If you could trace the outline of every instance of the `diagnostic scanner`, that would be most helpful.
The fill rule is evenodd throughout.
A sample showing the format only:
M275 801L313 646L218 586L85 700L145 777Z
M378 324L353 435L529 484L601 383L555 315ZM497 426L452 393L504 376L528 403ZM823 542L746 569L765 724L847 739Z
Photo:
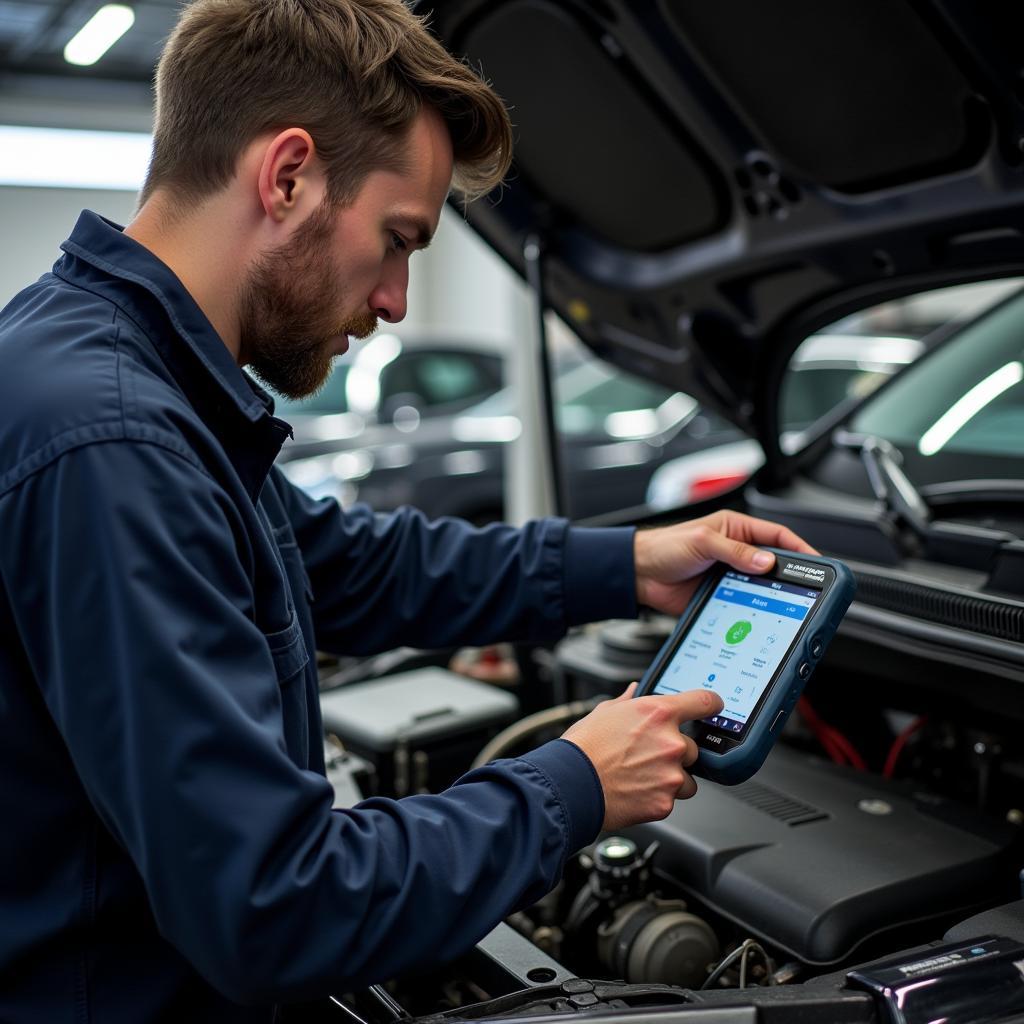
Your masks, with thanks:
M729 786L746 781L760 768L853 599L856 586L852 571L835 559L771 549L777 558L774 567L762 575L743 573L721 563L710 569L675 629L639 683L637 697L703 688L718 693L725 703L719 714L684 725L683 731L695 739L700 753L690 772Z

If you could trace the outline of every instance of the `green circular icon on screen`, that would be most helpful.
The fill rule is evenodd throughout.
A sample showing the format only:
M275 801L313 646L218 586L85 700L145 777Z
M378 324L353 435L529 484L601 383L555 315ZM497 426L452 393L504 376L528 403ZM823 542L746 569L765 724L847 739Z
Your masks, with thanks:
M725 635L726 643L730 645L738 644L748 636L752 629L752 625L749 621L741 620L733 624L727 631Z

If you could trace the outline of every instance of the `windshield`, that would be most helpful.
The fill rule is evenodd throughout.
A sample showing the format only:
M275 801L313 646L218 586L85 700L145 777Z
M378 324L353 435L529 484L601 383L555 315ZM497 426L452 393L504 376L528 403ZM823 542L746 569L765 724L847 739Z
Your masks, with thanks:
M849 425L854 433L885 438L903 449L925 480L978 478L982 476L1020 477L1020 459L1024 454L1024 291L1017 291L1010 299L963 328L928 357L905 370L858 412Z

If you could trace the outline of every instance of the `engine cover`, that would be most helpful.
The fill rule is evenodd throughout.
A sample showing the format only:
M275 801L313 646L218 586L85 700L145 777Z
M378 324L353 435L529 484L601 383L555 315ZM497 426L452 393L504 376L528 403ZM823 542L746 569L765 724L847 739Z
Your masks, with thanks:
M777 746L754 780L729 788L702 781L696 797L677 804L670 817L629 831L641 845L657 838L661 845L654 869L740 925L809 964L834 964L848 957L860 943L882 931L1004 900L1016 874L1008 855L1019 830L981 817L964 807Z

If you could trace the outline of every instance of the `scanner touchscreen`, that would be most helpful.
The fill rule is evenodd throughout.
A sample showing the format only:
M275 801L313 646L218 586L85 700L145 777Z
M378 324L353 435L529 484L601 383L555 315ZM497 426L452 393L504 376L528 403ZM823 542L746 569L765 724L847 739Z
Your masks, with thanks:
M822 591L818 589L727 571L700 612L652 692L671 693L702 687L720 694L725 706L721 713L703 721L741 739L749 719Z

